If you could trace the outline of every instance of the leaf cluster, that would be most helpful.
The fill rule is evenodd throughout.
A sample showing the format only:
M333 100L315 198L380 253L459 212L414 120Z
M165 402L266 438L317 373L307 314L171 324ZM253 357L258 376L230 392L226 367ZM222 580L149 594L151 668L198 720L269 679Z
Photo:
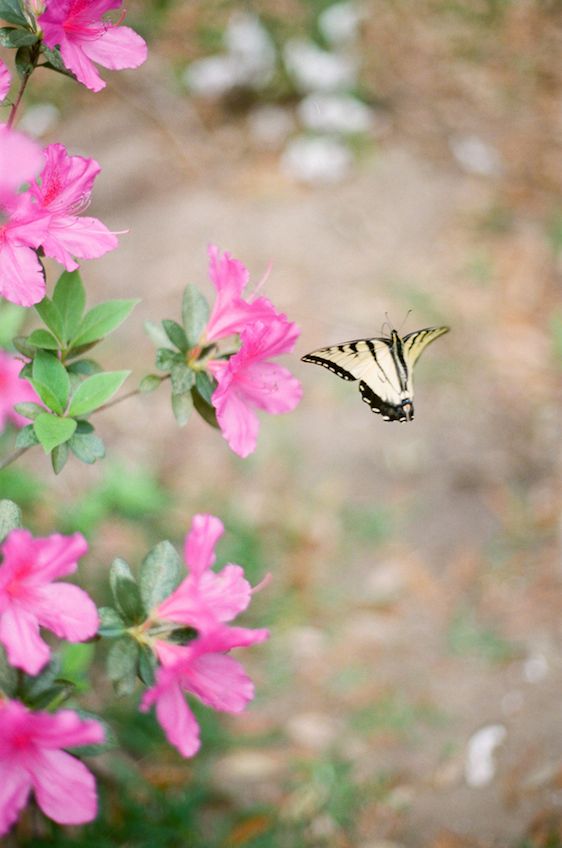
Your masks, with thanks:
M0 0L0 19L11 26L0 26L0 46L16 49L15 66L19 76L23 78L28 76L39 66L61 73L74 79L74 74L65 67L58 48L50 49L42 42L41 32L34 17L27 8L23 0ZM39 64L41 56L44 60Z
M114 640L107 657L107 672L118 695L130 694L134 689L138 678L147 686L153 685L157 663L152 644L157 635L180 644L186 644L197 634L191 628L170 626L170 632L162 632L162 624L151 619L151 612L178 587L184 573L180 557L169 541L162 541L152 548L141 563L138 582L126 561L120 558L115 559L110 570L110 585L114 606L99 608L100 622L99 633L101 637Z
M209 318L210 310L206 299L196 286L189 284L184 291L182 303L182 324L166 318L159 324L152 322L145 322L147 333L157 348L156 357L156 368L171 378L171 399L172 409L177 422L181 426L185 426L194 408L210 426L218 427L215 411L211 399L217 383L205 368L207 360L216 350L215 345L206 345L202 340L203 332ZM157 375L150 375L144 380L158 380Z
M94 359L82 357L124 321L138 301L134 300L112 300L97 305L85 312L86 293L78 271L64 272L58 280L51 299L45 297L35 308L44 325L26 337L20 336L13 340L18 351L30 359L20 373L31 383L44 405L28 402L16 404L16 411L33 422L19 432L15 447L24 448L41 443L45 453L50 454L54 472L60 473L71 451L81 462L91 464L105 455L105 447L87 418L111 399L129 375L130 371L104 371Z

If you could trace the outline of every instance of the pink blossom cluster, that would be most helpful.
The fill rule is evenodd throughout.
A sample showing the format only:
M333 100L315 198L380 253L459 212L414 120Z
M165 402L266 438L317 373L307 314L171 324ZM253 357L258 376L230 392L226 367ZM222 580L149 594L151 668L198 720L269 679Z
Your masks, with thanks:
M249 279L249 272L243 264L226 253L221 256L215 245L209 247L210 275L217 294L204 335L204 343L215 342L233 334L238 334L241 345L239 350L227 360L219 358L210 361L208 367L219 384L211 397L220 428L231 449L244 458L255 450L260 423L254 410L260 409L272 414L276 414L292 411L301 399L302 391L300 382L285 368L272 361L272 358L292 351L299 335L298 327L287 319L286 315L277 311L271 302L263 296L248 298L243 293Z
M185 757L193 756L200 747L198 724L184 697L184 692L188 692L213 709L231 713L240 712L253 697L255 688L240 663L227 654L230 650L262 642L268 637L268 630L233 627L228 623L247 607L251 599L252 589L240 565L228 564L218 573L211 570L215 560L215 546L224 529L221 521L213 515L199 514L194 516L191 529L185 540L185 557L188 573L178 588L152 611L150 621L158 626L167 625L193 628L198 634L188 645L181 645L160 639L154 639L153 648L160 662L155 685L145 693L141 707L145 711L155 703L157 717L169 741Z
M98 219L81 215L89 201L94 181L101 168L95 160L78 156L70 156L62 144L49 144L43 151L33 142L21 134L2 126L0 130L0 294L11 302L29 307L43 299L45 292L45 281L42 267L37 255L38 249L59 262L69 271L79 267L75 258L97 258L117 246L117 238ZM25 183L27 190L21 190Z
M85 591L66 582L53 582L56 578L66 576L76 570L78 559L87 551L87 544L79 533L66 537L57 534L44 538L34 538L27 530L13 529L0 546L0 639L10 664L32 675L37 675L50 659L51 650L38 633L42 626L59 637L75 643L90 638L98 631L98 617L96 607ZM45 814L62 824L79 824L93 819L98 811L94 778L82 763L61 749L69 747L103 742L103 727L95 720L84 720L69 709L54 714L32 711L22 703L0 696L0 835L5 834L15 821L33 789L38 804Z

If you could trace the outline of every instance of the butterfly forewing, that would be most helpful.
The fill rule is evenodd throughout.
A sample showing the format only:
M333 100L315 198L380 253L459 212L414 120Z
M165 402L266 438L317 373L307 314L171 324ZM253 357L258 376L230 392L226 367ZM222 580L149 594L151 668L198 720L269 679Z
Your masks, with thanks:
M414 418L412 376L413 366L427 345L447 331L448 327L434 327L420 330L409 334L402 339L394 330L390 338L380 338L360 339L316 350L302 357L303 361L315 363L327 368L345 380L358 380L361 396L374 412L381 414L385 420L409 421Z

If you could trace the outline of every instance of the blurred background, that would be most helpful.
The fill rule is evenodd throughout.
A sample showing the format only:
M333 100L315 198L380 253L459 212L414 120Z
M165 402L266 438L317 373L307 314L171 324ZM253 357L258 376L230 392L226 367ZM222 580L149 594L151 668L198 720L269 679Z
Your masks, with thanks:
M205 248L213 242L245 262L256 283L272 263L264 292L303 329L296 354L285 362L304 383L304 400L291 416L264 417L256 454L242 461L198 418L178 430L165 388L103 414L96 425L108 444L108 460L86 470L73 460L56 480L39 450L0 475L1 493L23 504L26 523L41 532L83 530L92 542L87 570L101 602L108 566L116 554L137 565L148 547L165 536L180 544L195 511L212 511L227 524L218 559L243 564L254 583L270 570L274 581L255 598L245 624L271 627L270 642L245 653L258 693L248 712L231 720L202 709L203 751L190 763L171 750L150 716L127 719L136 699L114 706L102 687L90 696L91 708L104 709L127 752L97 760L105 807L99 825L33 839L33 844L290 848L559 848L562 844L562 576L559 547L562 218L562 4L557 0L263 0L256 2L145 0L129 4L127 21L149 41L150 58L138 72L104 73L108 88L96 96L60 77L35 74L20 128L101 162L90 212L122 234L119 250L82 268L91 303L110 297L143 297L132 317L99 351L104 366L134 369L132 381L153 370L153 349L142 328L145 319L178 318L183 287L194 282L211 294ZM385 422L362 404L356 388L298 359L316 347L380 333L386 315L403 333L442 322L452 330L425 353L416 371L416 421L404 428Z

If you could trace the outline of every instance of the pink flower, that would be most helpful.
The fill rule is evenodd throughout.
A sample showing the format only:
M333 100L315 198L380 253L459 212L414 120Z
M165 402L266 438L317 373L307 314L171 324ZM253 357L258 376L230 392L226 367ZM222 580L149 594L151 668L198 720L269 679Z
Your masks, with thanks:
M20 428L30 422L15 412L13 408L15 404L25 402L41 403L35 391L29 382L19 377L23 364L6 351L0 349L0 432L5 428L9 419Z
M218 293L205 330L205 341L214 341L232 334L241 332L248 323L259 320L271 320L278 315L272 303L265 297L256 298L250 301L243 299L242 293L249 280L249 272L243 264L226 253L221 256L218 249L214 244L208 248L209 260L209 275Z
M88 205L94 181L101 169L95 160L77 156L70 156L62 144L51 144L44 149L45 165L39 180L30 186L30 193L35 201L35 216L46 223L46 233L41 242L44 252L62 264L68 270L75 270L79 265L72 257L87 258L96 258L117 247L117 238L97 218L77 216Z
M42 160L41 149L27 137L0 125L0 295L14 303L29 306L42 300L45 290L45 282L41 266L33 249L39 248L46 229L46 222L37 219L28 193L17 193L22 184L33 180L41 168Z
M87 594L76 586L66 583L51 583L54 579L74 572L77 567L77 559L87 552L87 543L79 532L67 537L58 534L34 539L28 530L16 529L9 533L0 548L3 560L0 566L0 641L4 646L10 663L25 670L29 674L37 674L50 658L50 648L39 636L39 626L46 627L60 637L72 642L78 642L90 638L97 632L98 618L96 607Z
M7 67L4 62L0 59L0 101L3 101L6 97L8 93L11 83L11 75Z
M15 822L33 790L39 807L50 818L62 825L81 824L95 819L97 811L97 795L93 776L83 763L62 749L70 747L101 743L104 739L104 728L94 720L81 718L72 710L62 710L56 713L33 712L18 701L0 699L0 723L2 730L0 737L0 835L4 835Z
M143 39L130 28L102 20L110 10L120 8L123 0L47 0L45 11L39 18L45 44L52 49L59 46L64 65L72 71L78 80L91 90L97 92L104 88L106 84L97 72L93 62L112 70L139 67L147 58L147 47Z
M152 617L162 621L171 621L190 626L201 632L210 630L220 622L228 622L248 607L251 597L252 587L244 577L243 569L239 565L227 564L218 574L210 570L215 560L214 549L218 540L224 531L223 523L216 517L208 514L196 514L193 519L191 531L185 538L185 560L189 570L189 574L172 594L167 597L153 612Z
M283 316L275 320L251 324L241 334L242 348L227 361L216 360L209 363L209 369L218 381L218 386L211 397L222 433L232 450L244 458L255 450L259 426L259 421L253 409L258 408L272 414L277 414L292 411L303 396L300 382L285 368L267 360L271 357L292 351L300 332L295 324L287 321Z
M162 664L157 672L156 684L145 693L141 705L141 711L147 711L152 704L156 704L156 715L169 741L185 757L192 757L200 747L199 728L196 720L186 701L183 692L190 692L206 705L216 710L231 713L241 712L254 695L254 686L241 664L224 653L236 647L244 647L263 641L269 635L266 630L250 630L243 628L234 628L221 625L184 647L161 642L157 643L157 650Z

